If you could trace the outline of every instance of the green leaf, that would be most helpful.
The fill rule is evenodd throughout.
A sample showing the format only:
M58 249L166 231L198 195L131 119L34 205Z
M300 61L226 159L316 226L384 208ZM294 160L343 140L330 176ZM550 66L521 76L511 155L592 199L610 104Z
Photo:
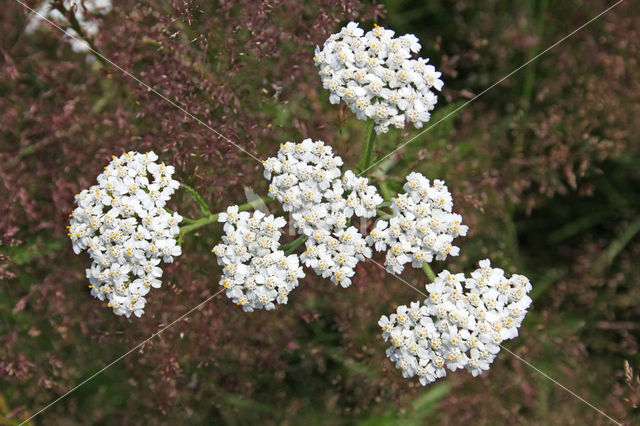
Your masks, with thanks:
M181 187L187 192L198 205L203 215L207 217L212 215L210 211L209 207L206 202L194 188L186 184L181 183Z

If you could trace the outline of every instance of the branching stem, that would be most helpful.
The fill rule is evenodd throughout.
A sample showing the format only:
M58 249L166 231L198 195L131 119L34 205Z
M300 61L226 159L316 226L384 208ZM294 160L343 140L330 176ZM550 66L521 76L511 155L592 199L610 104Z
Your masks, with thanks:
M218 213L203 217L197 220L194 220L190 223L185 226L181 227L181 236L183 236L198 229L213 223L217 222L218 218L221 213ZM274 201L269 198L261 198L251 202L243 204L238 206L238 211L244 211L251 210L260 205Z

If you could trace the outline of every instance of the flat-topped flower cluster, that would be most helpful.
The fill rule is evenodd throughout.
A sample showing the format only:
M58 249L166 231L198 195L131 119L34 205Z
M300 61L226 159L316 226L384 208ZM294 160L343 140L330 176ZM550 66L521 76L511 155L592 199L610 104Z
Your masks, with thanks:
M306 236L305 250L300 256L290 255L288 262L296 266L300 263L312 268L316 274L344 288L351 286L357 264L372 256L372 245L379 251L388 250L386 263L389 271L400 274L405 263L412 262L413 267L422 267L423 262L445 259L449 255L457 255L459 249L451 245L454 237L466 235L467 227L461 224L462 216L452 213L452 198L443 181L436 180L433 185L419 173L411 173L404 188L407 192L392 200L395 214L388 223L379 220L370 235L365 237L357 227L350 225L352 217L371 218L376 216L383 201L375 186L370 185L367 178L357 176L349 169L343 174L340 169L343 163L340 157L333 154L332 148L323 142L307 139L299 143L287 142L281 145L277 155L263 161L265 178L270 180L269 195L281 203L285 211L290 212L294 227ZM219 263L226 266L221 284L228 288L227 295L246 310L267 307L272 310L273 305L257 302L255 297L247 298L245 278L249 272L243 267L238 270L229 256L238 256L232 247L238 239L243 261L262 263L261 258L267 255L266 251L245 250L241 231L231 227L227 222L222 243L213 248ZM273 234L271 251L275 252L280 233ZM248 213L241 213L236 220L241 224L248 220ZM256 286L251 279L248 284L253 291ZM293 288L281 290L285 295ZM230 216L224 214L224 220L228 221ZM239 278L231 278L239 272ZM277 293L271 292L272 300Z
M516 337L520 326L531 303L531 299L526 294L532 289L529 280L521 275L514 275L509 279L504 276L504 270L492 268L489 259L479 262L480 268L467 277L462 274L452 274L445 270L438 275L433 283L426 286L429 295L423 304L413 301L409 307L402 305L390 317L382 316L379 322L384 340L392 343L385 353L406 378L417 376L423 386L446 375L445 367L453 371L463 367L475 377L488 369L500 350L500 345L504 340Z
M358 263L372 257L373 250L385 252L385 268L392 274L401 274L406 264L429 271L426 264L460 254L453 240L469 232L460 215L453 213L453 199L444 181L428 179L420 173L410 172L401 192L385 203L369 180L349 170L342 172L343 161L325 142L306 139L299 143L282 143L276 156L263 161L265 179L269 180L269 196L280 202L302 236L292 243L280 245L285 219L257 211L241 211L252 204L230 206L216 217L223 224L224 234L212 250L223 269L219 283L226 291L226 296L245 311L274 310L277 304L287 304L291 292L305 276L303 265L342 288L350 287ZM156 154L129 152L114 158L97 179L99 183L75 196L78 207L72 212L69 234L75 252L88 251L93 263L86 271L93 297L108 301L115 314L142 316L150 287L161 287L161 261L170 262L182 252L176 238L182 217L164 207L180 184L172 178L174 168L157 162ZM427 300L399 306L393 314L379 318L383 339L392 344L385 353L406 378L417 377L423 386L447 375L446 370L467 369L474 377L489 369L505 340L517 337L519 328L531 304L529 279L518 274L508 278L487 259L469 277L444 270L427 286ZM386 133L391 126L403 129L407 121L420 129L438 100L432 89L441 90L440 73L424 59L411 59L421 49L417 38L411 34L394 38L394 32L377 26L366 34L353 21L326 41L322 50L316 49L315 60L332 103L344 101L361 120L372 120L377 133ZM195 190L185 187L206 215L183 229L182 235L216 220ZM369 168L375 135L368 132L364 170ZM378 220L366 236L367 220L379 215L388 220ZM291 254L304 240L305 250L301 255ZM360 227L352 226L354 216L362 219ZM391 206L392 214L383 210Z
M388 271L397 274L402 272L405 264L410 262L414 268L421 268L424 262L430 263L433 259L444 260L448 256L458 256L459 248L452 245L453 239L459 236L465 236L468 230L467 226L462 224L462 216L452 213L453 204L451 195L442 180L434 180L432 186L426 177L419 173L413 172L407 176L403 189L407 192L390 200L395 215L388 221L379 220L367 238L377 251L387 250L385 265Z
M176 213L170 214L165 209L165 205L180 184L172 178L174 167L156 163L157 155L152 152L145 153L129 152L119 157L115 157L97 178L98 184L82 191L75 198L78 207L72 213L68 232L75 254L87 249L93 264L86 271L92 295L101 300L107 299L115 314L129 316L133 313L137 316L143 315L147 294L151 287L160 288L163 271L159 266L161 261L172 263L174 257L181 255L181 248L174 237L179 233L179 227L182 217Z
M212 251L216 254L219 264L223 266L223 274L219 283L226 288L226 296L248 313L258 309L271 310L275 308L274 301L280 304L287 304L289 292L298 286L298 279L305 275L299 263L299 257L294 254L286 256L283 250L278 250L281 234L280 230L286 223L285 218L264 215L261 211L256 211L251 215L247 212L239 212L238 206L230 206L225 213L220 214L218 221L224 223L225 234L222 238L222 242L214 247Z
M469 231L459 214L452 213L453 199L443 180L429 180L418 172L408 174L402 192L385 204L376 187L352 171L341 172L342 161L325 142L306 139L299 143L282 143L276 156L263 161L265 179L269 180L269 196L280 202L303 237L285 246L279 244L286 219L256 211L250 214L234 204L217 217L224 226L223 240L212 249L223 269L219 284L226 289L226 296L248 313L258 309L273 310L276 304L284 304L305 275L302 265L312 268L317 275L345 288L351 285L357 264L372 256L373 250L386 251L385 266L389 273L400 274L407 263L416 268L460 253L453 240ZM172 179L173 167L155 163L156 154L130 152L114 158L98 178L98 184L78 194L68 233L76 253L87 249L93 262L87 273L94 297L108 300L116 315L142 315L149 287L160 287L161 261L170 262L182 252L174 237L179 233L180 214L165 211L165 204L180 184ZM447 375L446 370L466 369L475 377L490 367L505 340L515 337L531 303L529 279L518 274L508 278L487 259L469 277L444 270L427 286L427 300L399 306L393 314L379 318L383 339L392 344L385 353L406 378L417 377L423 386ZM441 89L439 74L423 60L409 58L421 48L412 34L393 39L393 31L378 27L366 34L352 22L338 34L331 36L316 55L325 86L332 91L331 100L335 104L343 98L360 118L374 120L378 134L387 131L389 126L403 127L406 120L420 128L437 100L430 88ZM351 224L353 217L372 219L380 213L389 220L378 220L369 234ZM305 250L300 256L290 253L304 240ZM382 206L391 207L393 214L384 213Z
M394 31L376 25L374 29L366 33L355 22L351 22L337 34L333 34L326 40L322 49L316 48L314 60L320 71L323 87L330 91L330 102L334 104L344 101L358 119L365 120L371 119L376 123L375 129L378 134L386 133L390 127L404 128L405 123L412 123L417 128L421 128L425 122L430 121L430 112L437 102L437 95L430 89L441 90L443 83L439 78L441 74L423 58L411 59L413 54L419 53L421 47L415 35L409 34L394 38Z
M375 216L377 208L383 201L375 186L369 185L367 179L356 177L352 171L347 171L343 176L339 167L344 163L340 157L333 154L332 149L321 141L306 140L297 144L289 142L281 145L277 157L271 157L264 161L264 177L270 180L269 195L282 203L284 210L291 212L294 226L309 238L305 242L306 250L301 257L306 266L312 267L315 273L345 288L349 286L357 263L371 256L372 252L364 237L356 227L348 225L352 215L366 218Z

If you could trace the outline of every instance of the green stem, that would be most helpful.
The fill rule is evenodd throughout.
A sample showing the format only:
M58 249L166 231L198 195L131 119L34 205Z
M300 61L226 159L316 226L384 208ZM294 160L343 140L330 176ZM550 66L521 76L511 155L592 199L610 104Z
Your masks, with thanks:
M366 174L372 163L373 155L375 144L376 136L375 127L375 123L372 119L367 122L367 128L365 144L363 148L363 153L364 157L361 161L360 176L366 177Z
M204 217L189 224L180 228L181 235L183 236L200 228L208 225L217 221L219 216L219 213L217 214L206 217Z
M436 276L435 274L427 262L423 262L423 269L428 278L433 282L436 278Z
M592 266L594 273L601 273L607 268L625 247L640 231L640 216L638 216L629 223L624 231L614 240L610 244L598 258Z
M216 222L217 222L218 218L221 213L216 213L201 218L197 220L193 221L189 224L180 228L181 236L183 236L200 228ZM238 206L238 211L245 211L253 209L258 206L264 204L274 201L269 198L261 198L251 202L243 204Z
M544 33L546 19L545 18L545 13L548 8L549 0L541 0L538 2L532 3L534 9L532 12L533 16L537 14L534 30L534 34L538 40L535 45L530 49L528 57L530 63L532 58L539 54L541 43ZM536 65L535 63L527 68L524 81L522 98L524 101L525 108L528 109L530 105L536 76ZM538 3L537 7L534 3Z
M292 242L287 244L285 244L279 247L280 250L285 250L285 256L287 256L297 249L301 244L305 242L308 238L306 235L302 235Z
M278 249L281 250L286 250L290 247L296 245L296 247L301 240L303 241L307 239L306 235L301 235L295 240L291 242L280 245Z
M381 209L377 209L378 216L383 219L389 219L393 217L393 215L386 212Z
M384 199L385 199L385 203L382 204L384 205L391 206L391 199L395 197L396 196L385 181L381 179L377 182L379 183L380 190Z

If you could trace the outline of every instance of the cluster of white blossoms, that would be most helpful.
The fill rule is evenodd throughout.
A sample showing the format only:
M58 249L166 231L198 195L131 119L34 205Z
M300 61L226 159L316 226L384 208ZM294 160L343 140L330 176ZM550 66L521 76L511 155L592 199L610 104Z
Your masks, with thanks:
M461 224L462 216L452 213L453 204L451 195L442 180L434 180L433 185L420 173L413 172L407 176L403 189L407 192L392 199L393 216L389 221L379 220L368 236L367 241L374 246L377 251L387 250L385 265L388 271L397 274L402 272L405 264L410 262L414 268L421 268L424 262L430 262L434 259L443 261L448 255L457 256L460 249L452 244L454 238L466 235L469 227Z
M73 211L68 232L75 254L87 249L93 264L86 271L92 295L101 300L108 300L108 306L112 308L115 314L129 316L133 313L139 317L144 313L145 298L151 287L161 287L160 278L163 272L159 265L161 261L172 263L173 257L181 255L181 248L174 237L179 233L179 227L182 217L176 213L170 214L165 209L165 205L180 184L172 178L174 167L156 163L157 155L152 152L145 153L129 152L114 158L97 179L98 184L75 195L77 208Z
M62 0L63 6L68 10L72 10L83 32L87 35L93 37L98 33L99 27L97 21L89 18L90 15L104 15L108 13L112 10L112 0ZM52 9L52 0L46 0L41 3L36 12L31 14L25 30L26 34L31 34L37 30L41 25L44 18L60 22L67 22L67 18L61 12L56 9ZM85 52L89 51L89 46L87 42L81 39L80 35L72 28L66 28L65 30L69 35L68 40L74 52Z
M375 216L378 207L383 201L374 185L368 185L368 179L356 177L352 171L347 171L343 177L339 167L344 163L341 158L333 154L332 149L321 141L314 142L308 139L296 144L289 142L281 145L277 157L271 157L264 161L264 177L271 180L269 195L281 202L285 211L291 212L295 227L307 236L306 249L301 258L305 265L314 269L315 273L325 278L330 278L333 284L349 287L357 263L371 256L372 252L362 234L353 226L349 226L350 218L354 215L367 218Z
M417 38L411 34L393 38L395 32L376 25L374 29L366 33L355 22L351 22L338 33L331 35L325 42L322 50L316 48L314 59L316 66L320 67L320 74L324 88L330 90L330 102L337 105L342 99L360 120L372 120L376 123L375 129L378 134L387 132L391 126L398 128L404 128L406 122L411 122L417 128L421 128L424 123L430 120L430 112L437 102L437 96L431 89L441 90L443 83L439 78L441 74L431 65L427 65L428 59L411 59L413 54L418 54L421 48Z
M328 278L335 284L347 288L352 284L351 279L355 274L355 268L357 263L371 257L372 251L367 245L365 239L353 225L346 229L331 233L322 229L315 231L306 242L306 249L301 258L305 265L312 268L317 275Z
M518 335L518 330L532 301L526 294L532 289L529 280L519 274L507 279L503 270L491 267L489 259L479 262L480 267L467 278L462 274L452 274L445 270L439 274L433 283L426 286L429 296L423 304L412 302L409 307L402 305L390 317L382 316L379 322L384 340L392 343L385 353L406 378L417 376L423 386L446 375L445 366L452 371L465 367L474 377L488 369L499 351L501 343Z
M271 310L275 308L274 301L280 304L287 304L289 292L298 286L298 279L305 275L299 263L299 257L294 254L286 256L282 250L278 250L281 233L279 230L287 223L284 218L264 215L261 211L256 211L251 215L247 212L239 212L238 206L229 206L226 213L221 213L217 221L225 223L224 228L225 234L222 238L222 242L213 248L219 264L223 266L223 274L219 284L226 289L226 296L248 313L258 309Z

